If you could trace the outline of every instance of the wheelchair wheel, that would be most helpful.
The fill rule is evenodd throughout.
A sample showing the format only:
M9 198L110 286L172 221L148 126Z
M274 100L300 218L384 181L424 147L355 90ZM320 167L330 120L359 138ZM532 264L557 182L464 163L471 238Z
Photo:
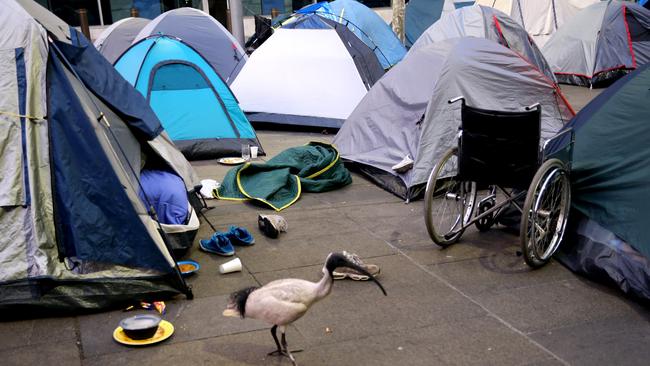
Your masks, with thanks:
M425 195L425 222L430 237L437 244L444 247L455 243L461 236L464 230L459 230L463 224L467 224L472 217L473 209L476 198L476 183L457 181L458 167L458 148L451 148L442 158L433 169L428 180Z
M532 181L527 194L523 209L520 236L522 251L526 263L533 268L539 268L548 262L557 249L562 239L568 218L570 206L570 186L569 177L563 163L557 159L549 159L539 168Z
M476 221L475 225L479 231L484 232L489 230L493 226L495 222L495 218L493 213L492 213ZM491 199L486 201L480 202L478 206L477 216L490 209L495 206L495 201Z

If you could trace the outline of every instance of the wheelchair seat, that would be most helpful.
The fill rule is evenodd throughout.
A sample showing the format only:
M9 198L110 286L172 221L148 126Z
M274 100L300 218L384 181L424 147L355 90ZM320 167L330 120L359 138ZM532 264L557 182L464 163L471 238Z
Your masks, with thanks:
M459 145L459 180L473 181L480 185L492 184L521 189L527 189L540 164L540 132L541 108L538 106L527 111L498 111L475 108L463 103L461 113L461 131Z

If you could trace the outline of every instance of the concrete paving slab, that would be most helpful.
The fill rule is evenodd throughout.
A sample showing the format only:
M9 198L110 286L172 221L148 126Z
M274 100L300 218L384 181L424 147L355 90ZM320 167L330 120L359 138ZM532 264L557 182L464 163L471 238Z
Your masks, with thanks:
M650 323L647 322L648 310L622 297L619 292L613 289L577 279L571 279L537 284L533 283L529 286L493 293L481 293L473 297L478 302L516 328L526 333L532 333L591 322L595 322L614 317L625 317L635 321L642 322L650 329Z
M536 362L546 362L555 355L542 349L528 338L514 331L489 315L475 318L460 320L453 323L446 323L436 326L413 329L409 333L430 340L423 345L429 349L441 360L441 364L450 365L524 365ZM561 361L555 359L556 363Z
M612 317L561 328L530 334L531 338L550 349L573 365L647 365L650 355L650 348L643 346L650 344L650 328L648 324L648 314L640 314L645 321L637 318L623 317Z
M379 279L389 294L385 298L375 284L365 281L335 281L332 293L315 306L301 319L294 323L307 340L318 344L333 343L372 336L390 331L406 330L429 325L448 323L484 315L484 311L461 296L456 292L435 279L405 257L397 255L370 258L366 262L378 264L382 270ZM322 277L321 265L257 274L256 278L263 284L279 278L300 278L315 281ZM330 328L332 333L326 333L324 328Z
M201 267L200 271L194 275L186 278L187 283L192 286L195 299L223 295L227 295L239 289L252 286L257 286L258 284L255 279L246 268L240 272L236 272L225 275L220 274L218 269L220 265L234 258L227 258L205 253L195 250L195 254L191 255L191 258L199 263Z
M569 101L572 107L576 113L585 107L590 101L601 93L607 89L591 89L589 88L571 85L566 85L560 84L560 88L565 96Z
M376 186L364 183L360 183L358 184L354 184L332 191L327 194L315 194L314 196L319 200L334 206L348 206L357 204L370 205L374 205L380 203L403 203L403 201L390 193L377 188Z
M39 346L49 344L57 344L59 341L66 342L70 341L75 342L77 339L75 321L73 317L64 317L62 318L52 318L29 320L24 320L13 322L0 322L0 351L4 351L25 346Z
M222 313L226 306L229 295L204 298L196 298L190 301L182 299L166 302L167 310L163 318L173 324L175 328L175 334L164 343L170 344L214 337L268 328L267 324L254 320L243 322L239 318L223 317ZM133 351L134 349L119 344L112 339L113 330L118 326L121 319L135 314L148 312L139 310L130 312L116 311L79 317L79 322L83 352L85 357L92 357L100 355Z
M484 257L504 252L514 254L518 248L518 237L496 229L481 233L473 227L468 228L458 243L444 249L436 245L428 235L424 221L422 202L418 201L409 204L397 203L353 206L340 208L350 220L357 224L416 260L419 264L429 264L451 262L460 260Z
M467 294L471 296L484 293L494 294L515 289L532 287L544 284L556 283L563 280L567 280L575 278L573 274L557 262L552 261L547 265L537 270L533 270L525 264L523 258L512 254L495 253L488 256L484 256L476 259L465 260L427 266L427 268Z
M68 366L81 365L82 363L76 341L68 340L63 340L45 344L40 344L36 346L32 345L4 350L0 350L0 363L5 366L44 365L64 365Z
M106 366L140 366L144 364L153 365L292 365L287 358L267 356L268 352L274 350L275 346L269 331L265 330L260 330L236 334L226 337L218 337L185 342L171 343L163 342L156 346L134 349L129 352L96 356L87 358L84 362L85 366L99 365ZM323 364L322 360L307 348L304 351L296 354L297 359L304 365L317 364ZM296 330L289 328L291 338L286 338L298 347L303 347L304 341Z

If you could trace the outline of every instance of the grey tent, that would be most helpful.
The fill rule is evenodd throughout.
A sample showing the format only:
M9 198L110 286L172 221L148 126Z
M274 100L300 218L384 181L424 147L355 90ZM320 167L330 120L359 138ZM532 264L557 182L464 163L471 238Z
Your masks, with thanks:
M631 2L607 1L594 4L580 11L551 37L542 50L555 74L559 82L585 86L593 86L606 85L632 70L650 61L650 10Z
M134 40L134 44L150 36L159 34L177 37L194 49L205 58L230 86L244 65L248 58L243 48L227 29L207 13L197 9L185 7L165 12L154 19L141 30Z
M556 85L537 69L513 51L495 42L480 38L467 37L451 39L419 48L392 69L372 88L346 121L333 141L344 159L357 163L358 167L379 185L400 197L408 200L418 198L434 165L449 147L455 146L460 117L460 105L446 103L449 99L462 95L466 98L468 104L479 108L502 110L521 110L526 106L539 102L542 106L542 138L547 139L560 129L572 116L573 112ZM391 168L408 155L415 161L413 168L403 173L398 173Z
M416 50L421 47L448 39L469 36L489 39L499 43L515 51L544 73L547 77L555 82L555 78L552 71L541 52L524 28L503 12L490 7L476 5L461 8L443 15L439 20L432 25L420 36L410 50Z
M124 52L129 48L137 35L150 21L150 19L133 17L128 17L116 22L104 30L94 42L94 46L103 54L110 63L114 63L120 56Z
M139 198L139 175L142 159L167 167L182 179L189 192L197 182L197 177L190 166L165 135L159 122L142 97L123 79L83 35L31 0L7 0L0 12L1 75L0 79L0 224L3 234L0 238L0 310L4 318L26 313L30 315L108 308L144 300L162 299L183 292L191 294L179 272L161 229Z

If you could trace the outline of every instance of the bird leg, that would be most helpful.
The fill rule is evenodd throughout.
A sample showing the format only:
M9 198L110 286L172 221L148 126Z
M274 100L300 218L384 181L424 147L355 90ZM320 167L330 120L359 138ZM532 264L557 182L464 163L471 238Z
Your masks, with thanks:
M271 333L275 342L277 348L278 349L274 351L267 354L270 355L283 355L284 353L282 349L279 341L277 337L276 332L278 326L276 325L274 325L271 329Z
M268 355L275 356L284 356L290 359L294 366L296 365L295 359L291 353L288 349L286 341L285 330L284 326L281 328L282 338L282 343L278 340L276 332L278 327L279 326L275 325L271 328L271 333L278 349L272 352L268 353ZM300 352L303 350L296 350L292 352Z
M281 338L281 342L284 349L286 353L285 355L291 360L293 365L296 366L297 366L297 364L294 357L289 350L287 344L285 335L284 326L282 330L281 328L282 335Z

